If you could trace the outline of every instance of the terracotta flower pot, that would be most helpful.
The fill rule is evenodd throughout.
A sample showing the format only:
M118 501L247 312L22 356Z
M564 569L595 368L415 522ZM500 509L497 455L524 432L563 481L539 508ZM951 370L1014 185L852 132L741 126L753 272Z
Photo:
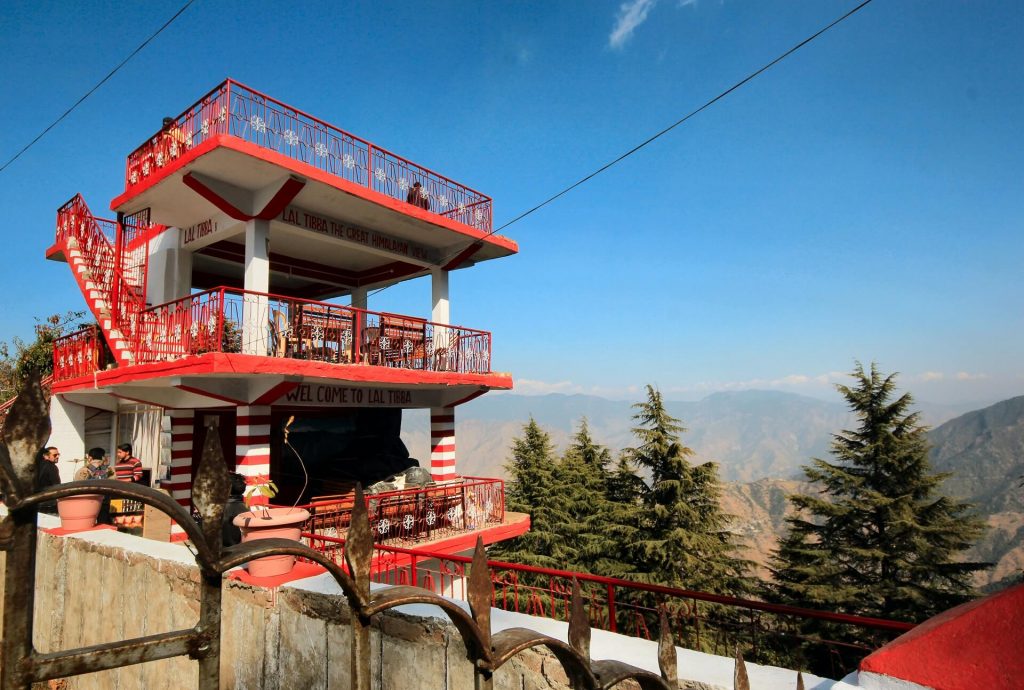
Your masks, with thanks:
M259 539L282 538L300 541L302 524L309 518L309 512L303 509L287 508L257 508L240 514L233 519L233 524L240 528L243 542ZM248 563L247 567L250 574L257 577L271 577L286 574L294 567L295 556L280 555L261 558Z
M84 530L94 527L103 502L103 496L99 494L82 494L58 500L57 506L62 528L70 530Z

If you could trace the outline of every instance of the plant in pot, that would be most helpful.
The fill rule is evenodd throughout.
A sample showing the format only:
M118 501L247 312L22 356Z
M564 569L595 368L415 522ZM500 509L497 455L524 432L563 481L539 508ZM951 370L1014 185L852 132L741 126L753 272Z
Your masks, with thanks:
M236 516L232 523L240 529L243 542L259 539L274 538L281 538L299 541L301 537L302 527L309 517L309 512L303 509L294 507L272 507L264 505L250 505L250 510ZM257 577L272 577L287 574L294 567L295 556L278 555L257 559L248 563L247 567L250 574ZM248 487L246 491L247 502L251 503L252 498L258 496L270 499L277 495L277 486L266 476Z

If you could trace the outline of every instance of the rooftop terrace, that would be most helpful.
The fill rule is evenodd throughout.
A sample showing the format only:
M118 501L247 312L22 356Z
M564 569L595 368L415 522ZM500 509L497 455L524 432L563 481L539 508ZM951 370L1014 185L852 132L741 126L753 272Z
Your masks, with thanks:
M492 231L492 199L488 196L304 112L228 78L173 119L173 124L162 128L128 156L125 174L125 197L143 190L163 177L162 173L190 151L219 136L231 136L391 198L406 202L415 194L414 204L433 214L485 232ZM422 185L418 193L410 192L416 183Z

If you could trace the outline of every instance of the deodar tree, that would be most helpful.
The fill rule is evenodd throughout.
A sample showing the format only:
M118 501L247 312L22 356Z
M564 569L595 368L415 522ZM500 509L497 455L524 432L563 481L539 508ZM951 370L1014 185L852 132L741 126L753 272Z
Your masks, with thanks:
M804 468L807 479L816 485L816 492L790 496L796 514L788 519L789 531L772 557L772 599L824 610L918 622L966 600L974 594L970 578L987 564L964 562L960 556L980 537L983 524L969 513L971 506L941 494L937 489L947 475L931 472L926 435L908 393L896 397L895 373L884 377L873 363L868 373L858 361L852 374L853 384L836 386L859 422L856 428L834 434L831 450L832 460L815 459ZM823 629L815 631L841 638L847 632Z

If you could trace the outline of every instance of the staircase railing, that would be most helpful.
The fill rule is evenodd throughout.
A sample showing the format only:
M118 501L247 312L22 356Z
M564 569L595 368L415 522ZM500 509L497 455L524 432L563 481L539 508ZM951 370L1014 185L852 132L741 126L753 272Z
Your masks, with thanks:
M109 353L102 340L102 336L96 326L89 326L85 328L57 339L53 342L53 369L52 380L58 382L83 376L91 376L94 372L103 370L111 362Z
M82 276L84 290L86 282L91 282L105 303L108 314L96 314L102 324L103 318L109 318L111 326L119 331L126 348L133 343L138 315L145 307L145 257L141 268L134 268L133 280L126 279L123 268L124 262L119 257L118 250L122 235L116 222L95 217L79 193L58 210L57 221L57 242L68 249L78 249L88 270Z

